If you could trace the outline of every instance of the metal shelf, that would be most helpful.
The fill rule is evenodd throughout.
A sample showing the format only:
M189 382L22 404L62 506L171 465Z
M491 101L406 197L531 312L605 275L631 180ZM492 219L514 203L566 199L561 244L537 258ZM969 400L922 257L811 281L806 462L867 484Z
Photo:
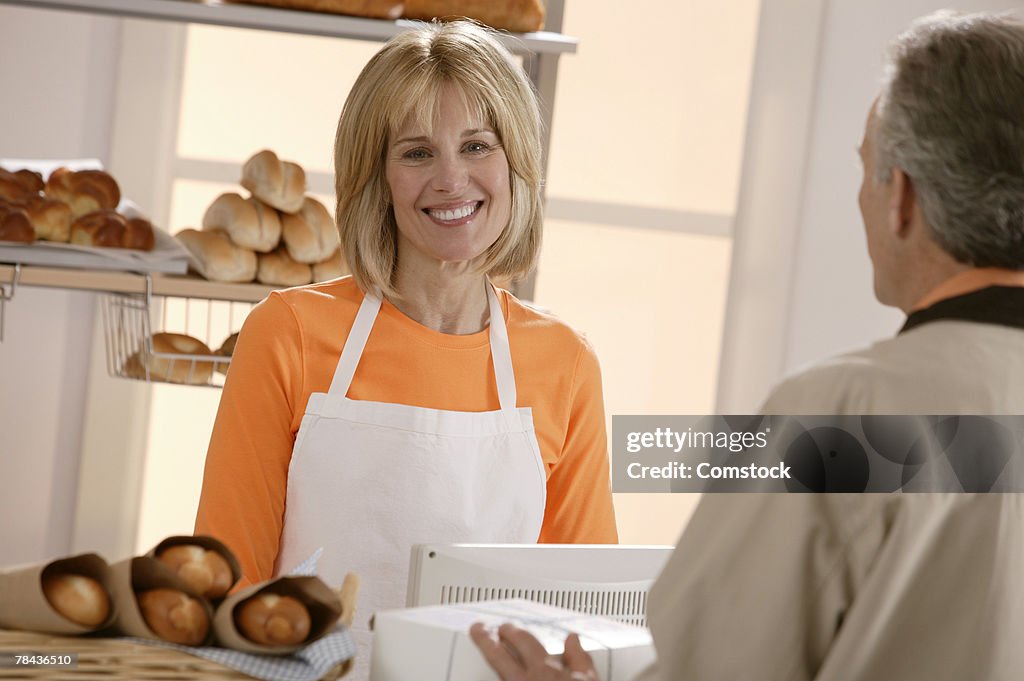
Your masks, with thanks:
M245 28L359 40L384 41L414 26L414 22L404 20L392 21L268 7L226 3L215 0L0 0L0 5L8 5L81 12L114 16ZM557 33L542 31L522 34L504 33L502 39L507 48L518 54L569 54L577 52L577 39Z
M100 270L83 270L26 265L21 265L16 285L115 293L146 294L146 274ZM196 276L161 274L151 274L152 286L151 295L178 298L192 298L254 303L264 299L275 287L254 283L237 284L210 281ZM0 286L12 283L16 277L14 265L0 264Z

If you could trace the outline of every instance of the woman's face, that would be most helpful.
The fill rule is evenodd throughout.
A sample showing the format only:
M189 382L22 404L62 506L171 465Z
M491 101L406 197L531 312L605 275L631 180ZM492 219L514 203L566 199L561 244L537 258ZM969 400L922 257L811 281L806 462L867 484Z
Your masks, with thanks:
M498 238L510 220L511 208L510 172L506 156L495 130L471 111L460 88L448 83L440 91L431 132L421 128L414 122L403 127L389 144L386 166L386 178L389 185L398 232L399 262L405 267L413 264L413 260L445 263L471 261L483 254Z

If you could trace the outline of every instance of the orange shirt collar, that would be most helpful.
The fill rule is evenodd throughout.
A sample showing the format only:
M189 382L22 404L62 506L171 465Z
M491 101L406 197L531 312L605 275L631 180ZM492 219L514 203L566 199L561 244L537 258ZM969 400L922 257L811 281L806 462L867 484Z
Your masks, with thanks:
M913 306L912 311L924 309L942 300L971 292L992 286L1011 286L1024 287L1024 271L992 267L988 268L975 268L957 274L944 281L925 295Z

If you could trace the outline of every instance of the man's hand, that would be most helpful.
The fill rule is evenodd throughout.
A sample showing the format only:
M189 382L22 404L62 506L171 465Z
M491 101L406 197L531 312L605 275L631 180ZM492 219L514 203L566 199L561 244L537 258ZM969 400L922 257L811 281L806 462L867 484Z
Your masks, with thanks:
M561 662L548 655L541 643L528 632L509 624L500 625L496 636L481 623L476 623L470 629L470 636L490 665L504 681L600 681L589 654L584 651L577 635L573 633L566 638Z

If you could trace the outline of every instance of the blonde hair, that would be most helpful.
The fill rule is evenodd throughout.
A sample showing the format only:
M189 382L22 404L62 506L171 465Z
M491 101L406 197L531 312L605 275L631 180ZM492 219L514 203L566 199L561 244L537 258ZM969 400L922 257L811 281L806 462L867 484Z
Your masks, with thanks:
M356 282L364 290L380 289L385 294L396 295L392 284L397 262L397 231L385 170L388 143L410 119L431 129L435 106L444 85L452 84L462 89L470 108L493 128L503 146L510 169L511 211L509 223L484 255L478 271L495 278L517 278L529 273L538 256L542 233L541 192L541 122L536 94L522 69L499 42L494 31L473 22L427 23L392 38L364 67L347 98L339 120L334 150L337 222L343 250Z

